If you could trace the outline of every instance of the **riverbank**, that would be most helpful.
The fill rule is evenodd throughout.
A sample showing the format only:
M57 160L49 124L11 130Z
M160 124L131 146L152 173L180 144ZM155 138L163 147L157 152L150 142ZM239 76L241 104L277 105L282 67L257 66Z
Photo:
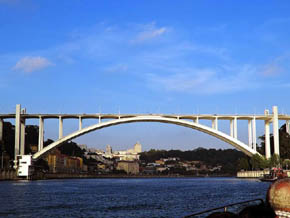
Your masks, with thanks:
M30 180L40 180L61 179L80 179L101 178L133 178L131 179L138 178L194 178L215 177L235 177L232 175L225 174L221 175L182 175L178 174L164 175L137 175L115 174L87 174L83 173L79 174L53 173L39 173L37 174L32 176ZM11 170L9 171L1 172L0 177L0 181L11 180L20 180L24 178L21 178L17 177L16 172L17 171Z
M237 176L235 177L240 178L258 178L262 177L266 174L268 174L271 172L268 170L262 170L258 171L241 171L237 172ZM290 170L282 170L285 171L287 174L289 178L290 176Z

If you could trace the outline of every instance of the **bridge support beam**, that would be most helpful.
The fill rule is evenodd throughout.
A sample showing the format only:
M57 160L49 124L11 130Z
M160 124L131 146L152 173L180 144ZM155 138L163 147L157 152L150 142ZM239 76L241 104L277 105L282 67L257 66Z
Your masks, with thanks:
M79 120L79 130L83 129L82 128L82 117L80 115Z
M44 135L44 121L42 117L39 117L39 134L38 147L38 151L42 150L43 149Z
M4 124L3 126L3 121L4 120L0 119L0 141L4 140L3 139L3 130Z
M236 138L238 137L237 130L237 117L235 117L234 120L234 138L238 139Z
M21 125L21 105L19 104L16 105L15 122L15 147L14 158L15 160L14 165L15 163L14 167L16 167L17 161L17 155L21 154L20 153L20 149L19 151L20 145L20 141Z
M252 121L250 120L248 120L248 139L249 147L252 148L253 146L252 130Z
M273 109L273 128L274 144L274 154L280 155L279 148L279 131L278 114L278 108L277 106L273 106L272 111Z
M20 155L25 155L25 119L21 119L21 132L20 136L21 134L20 147Z
M252 133L253 141L252 139L253 147L252 148L256 151L257 142L255 141L257 140L256 137L256 118L254 117L252 121Z
M199 124L199 117L196 117L195 122L195 123Z
M218 130L218 119L216 116L215 119L213 121L213 128L216 130Z
M59 139L63 137L63 120L61 116L59 118Z
M270 123L269 121L265 121L265 155L268 160L271 156L270 140Z

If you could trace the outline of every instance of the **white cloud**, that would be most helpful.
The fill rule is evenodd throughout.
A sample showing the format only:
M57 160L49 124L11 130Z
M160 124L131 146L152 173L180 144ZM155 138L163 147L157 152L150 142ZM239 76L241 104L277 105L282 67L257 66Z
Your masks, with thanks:
M265 77L271 77L276 76L276 77L281 74L283 74L283 72L287 71L288 65L289 67L288 63L290 59L290 54L288 53L286 53L282 55L276 57L269 63L261 67L261 69L260 73Z
M185 93L196 94L210 94L229 93L237 91L245 90L258 87L260 85L255 81L256 69L249 66L240 67L241 70L239 72L231 70L238 69L237 67L231 67L220 69L193 69L186 72L186 70L180 71L183 73L177 72L170 75L165 75L149 74L148 78L152 85L162 90L172 91Z
M13 68L13 70L21 71L26 73L30 73L36 71L41 70L49 66L53 65L49 60L43 57L37 56L39 57L25 57L19 60Z
M137 36L133 42L140 42L153 39L158 37L164 34L170 30L166 27L156 27L155 23L154 22L148 25L144 25L142 29L143 29L142 31L137 34Z
M269 76L273 76L278 75L282 72L282 68L274 64L268 64L270 65L266 65L263 70L262 73L262 75L267 77Z

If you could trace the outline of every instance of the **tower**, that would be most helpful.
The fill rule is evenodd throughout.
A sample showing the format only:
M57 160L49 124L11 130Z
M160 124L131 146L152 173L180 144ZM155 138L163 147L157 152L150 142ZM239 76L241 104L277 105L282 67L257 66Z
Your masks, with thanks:
M137 153L141 153L142 151L142 146L138 141L134 146L134 152Z

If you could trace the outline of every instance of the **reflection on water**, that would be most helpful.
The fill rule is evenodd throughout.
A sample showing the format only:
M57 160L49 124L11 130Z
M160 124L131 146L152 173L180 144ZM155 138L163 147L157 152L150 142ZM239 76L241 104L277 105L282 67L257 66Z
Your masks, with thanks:
M270 184L260 182L257 180L244 180L233 178L155 178L151 179L96 179L54 180L34 181L0 182L0 216L17 217L43 217L47 216L66 217L155 217L181 217L195 212L236 202L260 198L265 199L266 191Z

